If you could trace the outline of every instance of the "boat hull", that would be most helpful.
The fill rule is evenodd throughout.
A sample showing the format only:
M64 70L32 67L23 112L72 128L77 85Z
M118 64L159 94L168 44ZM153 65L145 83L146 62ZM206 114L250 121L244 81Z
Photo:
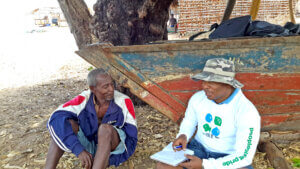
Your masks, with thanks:
M267 126L300 119L300 36L292 37L259 38L199 41L197 42L179 42L158 44L127 46L115 46L91 45L77 52L83 58L96 67L101 67L107 70L118 83L129 88L131 92L150 105L174 121L178 123L182 120L189 99L193 94L201 89L201 81L196 82L191 80L190 76L200 72L204 67L206 60L220 57L234 61L236 66L236 78L245 85L242 89L245 95L257 108L262 118L262 126Z

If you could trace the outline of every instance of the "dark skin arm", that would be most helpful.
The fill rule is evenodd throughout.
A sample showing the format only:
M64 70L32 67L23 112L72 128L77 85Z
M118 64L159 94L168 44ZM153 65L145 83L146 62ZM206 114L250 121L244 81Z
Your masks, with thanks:
M78 156L78 158L79 158L83 168L88 169L90 169L92 166L93 162L93 158L91 154L85 150L81 152ZM77 135L77 134L79 130L79 125L74 120L70 119L69 121L75 134Z

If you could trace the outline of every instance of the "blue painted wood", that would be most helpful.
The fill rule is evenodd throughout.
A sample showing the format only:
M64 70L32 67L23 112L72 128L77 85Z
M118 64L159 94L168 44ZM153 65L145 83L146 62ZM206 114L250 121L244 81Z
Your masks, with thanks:
M134 67L150 77L155 77L164 76L169 74L184 73L191 73L196 72L203 69L206 60L219 57L233 60L235 59L237 67L237 72L260 72L264 73L285 72L300 72L300 60L299 55L293 54L290 56L284 56L283 52L287 54L290 49L289 47L279 47L266 47L254 48L246 50L237 49L223 50L218 50L208 51L204 52L200 50L198 51L173 51L173 56L168 56L168 53L164 51L159 52L147 53L120 53L119 57L134 66Z
M259 99L269 104L261 104L261 113L266 113L263 125L268 125L272 123L278 123L283 121L296 119L299 115L298 96L300 76L300 36L294 37L259 38L243 39L223 40L199 42L191 42L126 46L102 46L98 44L91 45L77 52L82 57L95 66L107 69L111 75L118 83L130 88L131 92L173 120L179 122L184 112L182 100L188 101L187 95L182 93L189 92L188 95L192 94L191 92L198 88L197 84L187 80L190 74L201 72L207 60L213 58L220 57L233 60L236 64L237 77L242 78L243 83L248 84L246 87L257 93L248 93L253 100ZM285 90L294 95L292 97L284 93L279 96L275 95L270 97L264 91L273 92ZM275 108L282 105L290 104L288 113L286 107ZM169 90L169 85L178 90ZM180 75L182 76L167 76L170 75ZM281 78L289 78L284 80ZM181 83L183 79L185 83ZM265 90L263 86L267 86Z

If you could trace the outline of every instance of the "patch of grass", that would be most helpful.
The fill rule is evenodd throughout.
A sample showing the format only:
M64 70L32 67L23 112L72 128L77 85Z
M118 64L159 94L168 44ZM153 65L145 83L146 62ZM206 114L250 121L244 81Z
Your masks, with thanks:
M293 163L293 167L300 167L300 158L293 158L292 161Z

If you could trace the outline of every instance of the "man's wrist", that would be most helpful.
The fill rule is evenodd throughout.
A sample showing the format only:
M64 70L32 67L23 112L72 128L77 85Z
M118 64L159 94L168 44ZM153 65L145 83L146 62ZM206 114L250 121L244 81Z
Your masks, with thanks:
M182 137L187 138L186 134L182 134L178 137Z
M83 146L79 143L75 145L72 151L72 153L76 155L78 157L80 153L84 151L85 150Z
M187 135L182 133L180 134L178 134L176 138L183 137L185 137L187 140Z

